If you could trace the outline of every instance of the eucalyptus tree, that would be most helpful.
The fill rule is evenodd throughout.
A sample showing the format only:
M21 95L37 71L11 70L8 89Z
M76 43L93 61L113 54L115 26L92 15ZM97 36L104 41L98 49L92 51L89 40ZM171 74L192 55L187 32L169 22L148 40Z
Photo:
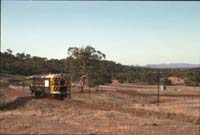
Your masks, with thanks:
M80 83L80 91L83 92L84 87L87 79L88 81L89 79L89 85L93 86L98 85L103 82L100 82L98 78L99 76L100 78L100 67L99 65L101 60L105 58L106 56L105 54L100 51L96 50L94 47L87 45L89 46L83 47L79 47L81 48L75 47L69 47L68 50L68 56L69 54L68 60L70 60L70 69L73 75L74 74L79 75ZM78 67L78 71L77 69Z

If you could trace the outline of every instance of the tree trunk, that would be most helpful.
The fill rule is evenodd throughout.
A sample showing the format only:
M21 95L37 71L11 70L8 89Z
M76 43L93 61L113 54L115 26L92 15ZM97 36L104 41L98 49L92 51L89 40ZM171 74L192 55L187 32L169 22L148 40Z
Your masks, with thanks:
M85 83L85 80L80 80L80 92L83 92L84 87Z
M86 75L81 76L80 81L80 92L84 92L83 91L85 85L85 81L87 77L87 73Z

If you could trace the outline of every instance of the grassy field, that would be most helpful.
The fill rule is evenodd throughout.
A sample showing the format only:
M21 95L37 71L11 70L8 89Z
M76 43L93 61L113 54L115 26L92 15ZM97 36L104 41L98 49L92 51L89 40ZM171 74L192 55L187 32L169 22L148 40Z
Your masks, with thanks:
M109 134L151 135L159 135L163 134L168 135L199 135L200 123L200 119L199 115L200 111L200 87L191 87L180 85L167 87L167 91L160 91L161 95L160 100L160 106L157 105L157 87L155 86L142 85L120 84L116 83L116 84L100 86L98 91L91 89L90 99L89 100L88 88L85 89L84 93L80 93L77 87L72 87L72 98L70 99L61 100L45 97L38 98L30 94L28 88L23 89L20 85L9 85L0 87L1 96L1 100L4 100L4 108L1 108L0 115L0 134L9 134L13 133L20 134L26 134L30 133L35 134L103 134L111 135Z

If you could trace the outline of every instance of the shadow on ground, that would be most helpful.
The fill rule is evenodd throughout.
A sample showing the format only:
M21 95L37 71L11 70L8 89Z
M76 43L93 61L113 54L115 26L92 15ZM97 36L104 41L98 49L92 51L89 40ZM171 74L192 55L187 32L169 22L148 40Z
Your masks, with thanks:
M36 97L32 96L28 96L24 97L18 97L13 101L7 103L3 105L0 109L1 110L11 110L18 109L16 108L22 107L26 104L33 99L36 99Z
M140 93L135 91L129 90L119 90L115 92L117 92L124 93L122 94L127 94L131 96L139 96L148 97L157 96L157 92L156 94L148 93ZM199 98L200 96L199 94L160 94L160 96L173 97L178 97L176 98L180 97L184 98L185 96L185 98L189 97L194 98Z

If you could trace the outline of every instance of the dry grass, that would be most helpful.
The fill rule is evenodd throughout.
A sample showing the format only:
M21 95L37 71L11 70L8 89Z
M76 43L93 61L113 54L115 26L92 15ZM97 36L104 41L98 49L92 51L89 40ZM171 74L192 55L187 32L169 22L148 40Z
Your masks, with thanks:
M26 134L30 133L35 134L107 134L124 134L160 135L164 133L166 135L198 135L199 133L199 88L192 87L178 86L168 87L168 91L161 91L161 102L158 107L156 103L157 98L156 95L157 90L155 86L130 85L130 84L119 86L119 84L115 84L115 86L101 86L100 91L96 92L93 88L91 91L90 100L87 98L89 97L87 88L84 93L79 93L76 87L72 89L72 99L59 100L48 98L36 98L30 95L28 89L23 90L23 88L21 87L12 86L1 88L0 91L6 98L6 109L0 112L0 134L8 134L13 133L22 134ZM174 89L182 89L179 91Z

